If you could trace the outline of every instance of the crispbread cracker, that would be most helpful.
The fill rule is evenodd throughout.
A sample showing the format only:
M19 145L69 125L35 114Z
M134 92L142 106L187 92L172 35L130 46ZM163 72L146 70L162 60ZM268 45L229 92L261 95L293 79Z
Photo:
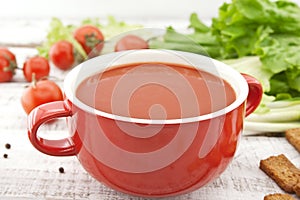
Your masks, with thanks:
M281 154L277 156L270 156L269 158L260 161L260 169L262 170L270 177L285 191L289 193L294 193L294 191L293 187L299 182L300 182L300 171L294 164L290 162L286 156L282 154Z
M300 128L293 128L295 129L290 129L285 132L286 139L298 150L299 153L300 151Z
M300 182L299 182L294 186L293 190L294 188L294 191L299 198L300 196Z
M274 194L270 194L265 196L264 199L265 200L296 200L295 198L288 194L276 193Z

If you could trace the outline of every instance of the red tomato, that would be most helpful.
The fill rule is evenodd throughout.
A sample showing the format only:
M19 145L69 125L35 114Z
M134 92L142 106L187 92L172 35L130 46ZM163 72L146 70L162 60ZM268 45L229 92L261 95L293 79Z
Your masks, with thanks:
M38 80L43 77L48 76L50 71L50 66L48 61L46 58L39 56L34 56L36 57L32 57L26 60L23 66L23 72L25 79L29 82L33 81L32 80L32 76L33 72L35 74L35 78Z
M10 62L5 58L1 56L0 57L0 82L7 82L11 80L13 76L13 75L12 71L9 70Z
M75 59L74 50L73 44L67 41L63 40L55 43L51 48L49 54L50 59L56 67L57 67L63 70L67 70L71 68L75 63Z
M22 95L21 100L22 105L24 110L28 114L36 107L42 104L55 101L63 100L63 96L62 92L60 88L55 82L48 80L40 80L42 81L38 81L30 86L26 88Z
M78 41L88 55L89 57L93 57L99 55L103 47L103 45L104 37L102 33L96 26L90 25L85 25L75 30L75 32L73 34L74 38Z
M115 51L131 50L138 49L148 49L149 47L148 43L143 39L137 36L133 35L126 35L117 42L115 46Z
M12 52L5 48L0 48L0 55L1 55L7 58L8 60L16 63L16 58L14 54Z
M5 48L0 48L0 82L6 82L11 81L15 72L15 70L17 67L15 55L7 49Z

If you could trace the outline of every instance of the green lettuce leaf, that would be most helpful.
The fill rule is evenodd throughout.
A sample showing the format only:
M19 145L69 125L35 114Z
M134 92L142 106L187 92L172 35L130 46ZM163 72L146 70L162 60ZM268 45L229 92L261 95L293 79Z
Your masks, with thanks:
M263 34L264 39L266 35L277 34L281 33L284 34L295 34L300 35L300 10L296 3L281 1L272 2L268 0L233 0L232 3L226 3L221 6L219 10L219 16L213 19L212 30L224 48L223 56L224 58L237 57L241 57L253 54L257 45L256 44Z
M201 33L206 33L210 31L210 27L209 27L206 25L200 20L199 19L197 14L196 13L192 13L190 17L190 23L189 27L191 28L191 27L196 31L194 32Z
M296 97L300 96L300 9L298 5L292 2L281 0L277 1L263 0L232 0L232 3L224 3L219 9L219 15L212 20L212 24L210 28L210 32L206 32L206 34L211 33L213 37L207 37L208 40L212 39L216 39L219 44L219 49L220 53L217 58L236 60L233 66L240 72L248 73L257 78L262 82L265 93L281 98ZM194 35L199 34L199 39L205 41L205 35L197 30L202 27L197 22L196 15L192 14L194 19L190 27L194 29ZM243 62L250 56L257 56L260 60L260 65L256 63L251 66ZM242 63L239 58L245 58ZM204 46L209 44L202 43Z
M167 27L165 34L161 37L151 38L148 42L150 48L155 49L170 49L174 50L185 51L200 54L216 58L216 57L220 57L221 47L214 34L213 36L211 31L207 32L206 27L198 18L194 13L190 19L192 24L198 27L197 32L189 34L182 34L178 32L171 26Z
M281 93L289 93L293 97L300 96L300 37L294 34L277 34L275 35L269 36L268 41L263 41L260 47L257 48L257 54L260 55L261 61L263 64L263 68L272 72L273 74L270 80L270 88L269 94L282 97Z

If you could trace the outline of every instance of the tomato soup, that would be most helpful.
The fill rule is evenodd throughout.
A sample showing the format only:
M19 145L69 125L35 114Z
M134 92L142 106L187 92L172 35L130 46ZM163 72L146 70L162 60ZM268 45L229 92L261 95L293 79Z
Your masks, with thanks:
M135 118L152 119L176 119L194 117L211 113L222 109L234 102L236 98L235 92L229 83L219 77L193 67L180 64L168 63L153 63L134 63L107 68L106 70L91 76L87 78L79 84L76 93L77 98L84 103L98 110L116 115Z

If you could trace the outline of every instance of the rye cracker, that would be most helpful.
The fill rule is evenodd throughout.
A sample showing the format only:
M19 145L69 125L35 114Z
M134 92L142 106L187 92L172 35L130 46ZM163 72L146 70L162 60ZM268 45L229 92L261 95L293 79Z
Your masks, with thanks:
M277 156L270 156L269 158L260 161L260 169L263 171L278 184L278 186L282 188L285 191L289 193L295 193L294 188L299 181L300 183L300 170L283 154L281 154Z

